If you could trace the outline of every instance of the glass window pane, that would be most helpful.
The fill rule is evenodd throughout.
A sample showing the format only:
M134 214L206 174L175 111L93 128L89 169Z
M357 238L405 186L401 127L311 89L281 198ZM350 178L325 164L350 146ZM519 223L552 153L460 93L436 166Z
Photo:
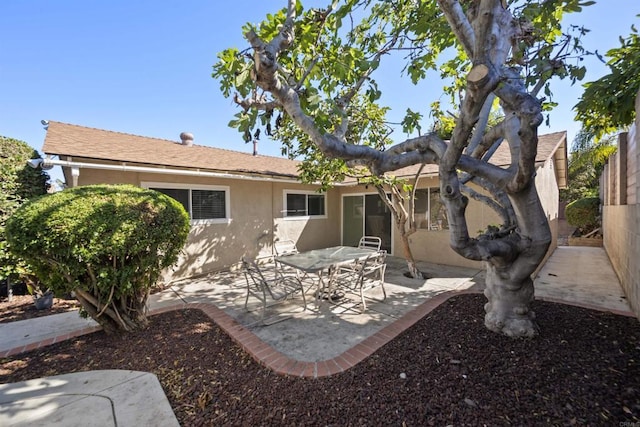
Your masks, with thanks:
M430 205L431 209L430 214L431 229L436 230L448 229L448 221L447 216L446 209L440 198L440 193L439 189L431 189L430 198Z
M316 215L321 216L325 214L325 199L324 195L308 195L308 215Z
M226 206L225 191L201 190L192 190L192 211L193 219L222 219L226 218Z
M286 216L307 216L306 203L306 194L294 194L288 193L286 199Z
M162 193L180 202L188 213L190 212L189 203L189 189L177 189L155 188L151 188L151 189Z
M364 196L344 196L343 201L343 244L349 246L358 246L359 241L364 233Z
M414 210L416 226L418 228L425 229L429 229L428 220L429 194L429 189L417 189L415 193L414 206Z

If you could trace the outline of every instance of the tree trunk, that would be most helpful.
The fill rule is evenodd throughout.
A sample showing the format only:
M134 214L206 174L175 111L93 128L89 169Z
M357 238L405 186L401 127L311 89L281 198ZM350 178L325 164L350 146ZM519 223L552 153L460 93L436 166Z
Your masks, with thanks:
M529 307L534 298L534 289L532 276L544 258L551 242L551 233L549 225L534 184L514 196L510 196L518 220L519 232L498 241L503 245L507 244L507 251L497 250L492 253L506 253L502 256L490 257L485 263L487 269L485 295L489 301L485 304L485 324L488 329L513 337L533 337L539 332L535 322L535 314Z
M402 249L409 271L411 278L424 278L424 274L420 270L417 265L410 248L410 244L409 239L410 233L401 233Z
M93 320L100 324L105 332L109 334L119 332L129 332L134 330L143 329L148 325L148 320L146 316L146 305L147 295L135 297L129 297L125 298L118 303L112 299L106 306L102 303L93 295L81 289L75 289L75 294L82 307Z
M391 193L391 200L388 198L384 189L380 184L375 186L381 198L390 210L395 221L397 230L400 232L403 252L409 271L411 278L424 278L423 274L419 269L414 258L410 247L409 236L415 233L416 229L413 220L413 203L410 199L410 205L409 212L404 208L403 199L400 190L394 185L390 185ZM417 184L417 176L414 185L414 189ZM409 220L410 226L406 227Z

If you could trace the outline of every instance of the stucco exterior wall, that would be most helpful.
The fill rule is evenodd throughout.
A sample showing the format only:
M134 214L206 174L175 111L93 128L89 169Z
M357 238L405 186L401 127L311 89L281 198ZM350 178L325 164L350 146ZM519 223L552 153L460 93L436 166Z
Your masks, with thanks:
M284 213L284 190L315 191L316 187L297 183L277 182L228 179L131 172L121 172L93 169L81 169L78 179L78 185L127 183L140 186L144 183L158 183L225 186L229 188L230 216L228 223L205 223L194 221L185 247L176 266L167 270L164 275L165 282L236 267L244 255L251 258L267 257L273 255L273 242L277 240L295 240L300 250L337 245L340 243L340 199L336 190L330 190L326 195L326 218L313 219L305 218L285 218Z
M537 274L548 258L558 246L559 205L559 190L556 176L555 163L553 159L549 159L540 167L537 170L535 181L536 188L543 208L546 213L549 223L552 235L552 241L544 259L534 274Z
M326 216L322 218L305 218L285 217L284 212L285 191L315 191L317 187L293 182L268 181L184 176L141 172L88 169L80 169L77 185L126 183L140 186L146 183L156 183L224 186L229 188L230 220L225 223L211 223L193 222L187 243L177 265L166 271L164 278L166 282L220 270L237 267L242 257L259 258L273 255L273 243L278 240L293 240L301 251L341 244L342 196L348 194L377 194L374 188L362 186L337 186L326 193ZM420 229L409 238L414 259L434 263L477 268L482 266L482 262L467 260L450 249L448 230L432 230ZM554 239L551 249L556 248L558 208L558 192L553 163L549 161L537 171L536 183L542 203L547 213L552 228ZM467 216L470 233L474 236L489 225L499 223L499 217L487 205L470 199ZM392 255L402 256L402 245L400 235L392 224ZM420 179L419 188L438 188L438 181L436 177ZM70 176L65 176L68 182L73 182ZM67 167L65 174L70 172Z

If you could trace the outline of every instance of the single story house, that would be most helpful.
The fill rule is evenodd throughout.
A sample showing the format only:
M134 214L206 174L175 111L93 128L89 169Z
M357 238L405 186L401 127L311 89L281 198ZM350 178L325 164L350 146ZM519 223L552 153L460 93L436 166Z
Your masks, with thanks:
M301 184L298 179L298 161L197 145L190 134L181 133L181 141L170 141L50 121L42 150L46 156L45 165L61 165L68 186L125 183L159 190L182 202L191 216L191 232L178 265L166 274L165 280L170 281L235 267L242 256L259 257L272 255L274 241L292 239L301 250L339 245L355 245L363 234L382 237L383 246L391 254L402 256L400 237L392 225L391 214L375 190L364 185L341 183L323 193L318 192L318 186ZM465 259L451 250L446 216L439 198L437 165L425 165L419 182L416 205L417 232L410 237L415 259L449 265L479 267L479 262ZM536 184L553 231L552 249L556 247L559 189L566 185L567 154L566 131L539 136ZM480 230L498 222L497 217L487 206L472 200L468 208L469 230ZM509 165L509 153L506 148L497 151L491 162L498 165ZM414 177L418 166L397 171L396 176Z

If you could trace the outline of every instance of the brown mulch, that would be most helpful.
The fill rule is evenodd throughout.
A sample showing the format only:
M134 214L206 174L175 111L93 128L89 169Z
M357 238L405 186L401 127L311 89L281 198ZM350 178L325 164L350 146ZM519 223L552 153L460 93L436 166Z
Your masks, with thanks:
M11 302L7 297L0 297L0 323L5 323L56 314L79 309L80 305L77 300L73 299L54 298L53 306L49 309L38 310L35 306L32 295L13 295Z
M109 336L99 332L0 361L0 383L13 382L45 376L95 369L128 369L152 372L157 375L182 426L217 425L367 426L374 425L420 426L425 425L622 425L640 422L640 324L637 319L565 305L538 301L533 304L542 333L534 340L513 340L488 331L483 324L484 296L462 295L450 299L364 361L348 371L331 377L316 379L282 377L261 366L239 347L201 311L190 309L154 315L147 330L121 336Z

